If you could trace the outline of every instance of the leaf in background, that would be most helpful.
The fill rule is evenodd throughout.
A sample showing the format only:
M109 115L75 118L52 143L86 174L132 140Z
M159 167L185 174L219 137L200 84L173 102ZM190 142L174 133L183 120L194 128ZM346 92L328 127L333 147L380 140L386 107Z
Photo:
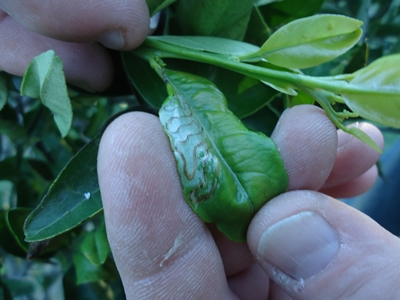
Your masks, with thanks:
M261 6L269 4L276 2L284 1L282 0L253 0L255 6Z
M288 102L288 107L290 108L295 106L298 105L308 104L313 105L314 103L314 99L309 96L301 91L296 92L298 93L295 97L291 97Z
M67 135L72 123L73 114L65 79L62 60L57 56L53 50L50 50L36 57L32 60L25 73L21 87L21 95L27 96L33 98L40 98L43 104L51 110L54 116L54 119L63 138Z
M103 221L100 226L93 231L89 232L85 235L81 244L80 248L83 254L95 265L100 265L104 264L111 249L110 248L107 237L106 232L104 221Z
M8 94L6 75L2 72L0 70L0 110L2 110L2 109L7 102Z
M165 85L156 73L150 66L149 63L140 58L132 52L121 52L122 59L125 71L130 81L143 99L145 101L151 106L155 108L159 109L167 96L167 93L165 89Z
M231 56L248 54L259 50L260 48L254 45L247 43L243 42L219 37L205 36L152 36L147 38L150 40L155 40L178 46L189 49L207 52L227 55Z
M115 265L112 261L108 260L103 265L99 266L94 264L81 252L78 250L73 252L73 260L76 272L76 284L80 285L81 284L92 282L105 280L106 281L113 280L118 278L118 272L116 269Z
M254 45L260 46L270 37L271 31L259 9L257 6L254 6L252 11L247 29L244 39L244 41Z
M210 0L186 0L184 1L179 1L178 6L177 15L180 19L181 26L185 35L213 36L222 37L235 40L242 40L245 34L253 5L253 0L222 0L218 1Z
M271 36L264 44L259 51L240 58L242 60L260 60L263 58L273 64L287 68L298 69L306 68L318 65L330 60L344 53L356 44L362 33L361 27L362 22L358 20L338 15L319 15L297 20L286 25L275 32Z
M0 119L0 134L4 134L8 136L13 142L17 144L22 142L27 139L27 136L25 128L17 123L13 121Z
M37 208L30 214L25 223L24 229L27 241L38 241L48 239L67 231L77 226L87 219L93 216L102 210L102 205L98 183L97 170L97 154L99 145L100 137L97 137L87 144L78 152L61 172L53 183Z
M0 246L8 252L20 257L25 258L29 244L24 241L23 225L26 218L31 211L31 209L25 208L18 208L10 210L4 211L0 211Z
M177 0L146 0L147 5L148 5L150 16L152 16L154 15L158 12L175 2Z
M387 126L400 128L400 54L383 57L375 61L366 67L352 74L353 77L348 84L356 86L355 87L362 92L345 92L341 94L344 96L345 102L352 111L367 119Z
M224 95L219 91L213 83L203 78L189 74L165 70L166 77L176 94L167 98L160 110L160 120L171 141L171 146L174 151L183 188L185 199L196 213L205 221L215 223L219 229L231 239L237 241L245 241L247 228L254 214L270 199L286 190L288 178L278 151L272 141L263 134L249 131L243 125L228 109Z
M282 1L278 1L267 6L260 7L260 10L267 22L271 27L276 28L288 23L293 20L313 15L318 12L321 7L326 1L324 0L305 0L301 1L295 0L286 0ZM344 13L339 13L344 15Z

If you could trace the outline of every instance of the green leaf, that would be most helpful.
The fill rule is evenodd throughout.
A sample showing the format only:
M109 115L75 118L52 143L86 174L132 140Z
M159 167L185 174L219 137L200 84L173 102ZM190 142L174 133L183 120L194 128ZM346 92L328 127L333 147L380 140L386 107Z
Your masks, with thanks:
M78 152L61 172L53 183L37 208L28 217L25 224L24 229L27 241L38 241L48 239L67 231L77 226L87 219L93 216L102 210L102 205L98 183L97 170L97 154L99 145L100 137L97 137L87 144Z
M7 80L6 75L2 72L0 70L0 110L2 110L2 109L7 102L8 97Z
M254 6L252 11L244 40L244 41L254 45L261 46L269 37L271 33L271 30L267 24L263 16L260 11L260 9L256 6Z
M275 2L267 6L259 7L262 13L270 26L276 28L288 23L293 20L313 15L318 12L321 7L326 1L324 0L304 0L300 1L296 0L285 0L283 1Z
M118 278L118 273L115 266L113 262L109 260L106 261L106 263L100 266L93 264L82 252L78 251L74 251L73 256L73 260L76 271L76 284L80 285L81 284L98 281L104 280L108 281L109 280L113 280Z
M228 107L239 119L252 114L263 107L278 94L275 90L263 84L258 80L245 76L241 74L217 67L206 64L194 62L178 60L165 60L169 69L190 73L208 79L214 83L223 93L228 100Z
M95 265L100 265L104 264L110 251L110 247L107 238L104 222L97 229L86 234L84 237L80 248L83 254Z
M54 119L62 136L65 137L71 127L73 114L71 104L68 95L64 73L62 60L57 56L53 50L50 50L34 58L26 70L21 87L21 95L28 96L32 98L40 98L43 104L51 110L54 116Z
M283 1L284 0L254 0L254 5L259 6L268 5L266 4L271 4L271 3Z
M21 125L16 122L8 120L0 119L0 134L4 134L8 136L13 142L17 144L22 142L27 139L27 136L25 128Z
M248 61L265 59L271 63L280 66L288 68L296 68L300 69L315 66L330 60L344 53L356 44L362 33L361 27L362 22L358 20L338 15L319 15L296 20L282 27L273 34L264 44L259 51L249 55L241 57L241 60Z
M158 76L150 66L149 63L140 58L132 52L122 52L121 55L125 71L130 81L143 99L145 101L151 106L158 109L160 108L167 95L163 82L160 80Z
M156 14L158 12L175 2L177 0L146 0L149 10L150 16L152 16Z
M380 58L364 68L352 74L352 78L349 83L356 88L354 92L348 91L342 93L346 103L352 111L367 119L387 126L400 128L400 54L396 54Z
M178 6L177 15L180 20L181 26L185 35L214 36L237 40L242 40L246 31L253 5L253 0L222 0L218 1L210 0L186 0L184 1L179 1Z
M9 253L13 254L20 257L25 257L29 246L29 244L24 241L24 236L22 228L25 220L28 215L31 211L31 209L23 208L17 208L12 210L0 211L0 246L4 249Z
M288 178L278 151L272 141L263 134L249 131L244 126L227 108L227 104L224 96L212 82L194 75L173 71L165 70L165 75L175 94L167 98L160 111L160 120L171 141L171 146L174 152L183 188L184 197L191 207L204 221L215 223L219 229L234 241L245 241L247 228L254 214L270 199L286 190L288 183Z
M206 52L221 54L232 56L249 54L259 50L260 48L254 45L247 43L229 39L219 37L205 36L153 36L147 38L151 40L155 40L178 46L185 48Z

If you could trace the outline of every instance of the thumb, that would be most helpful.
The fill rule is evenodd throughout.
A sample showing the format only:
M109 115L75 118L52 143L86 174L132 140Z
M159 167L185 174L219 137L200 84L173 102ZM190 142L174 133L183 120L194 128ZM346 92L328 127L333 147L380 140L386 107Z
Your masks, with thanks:
M283 194L272 200L260 210L251 223L248 234L248 241L250 249L266 273L294 299L340 299L344 298L359 299L399 299L400 289L397 283L400 271L400 246L399 239L384 229L374 221L359 211L321 193L308 191L295 191Z
M121 50L130 50L140 45L150 30L149 23L149 14L146 2L145 0L105 0L101 1L89 0L85 1L71 0L67 1L13 0L6 0L0 2L0 8L22 24L27 28L35 32L55 39L72 42L84 42L97 41L109 48Z

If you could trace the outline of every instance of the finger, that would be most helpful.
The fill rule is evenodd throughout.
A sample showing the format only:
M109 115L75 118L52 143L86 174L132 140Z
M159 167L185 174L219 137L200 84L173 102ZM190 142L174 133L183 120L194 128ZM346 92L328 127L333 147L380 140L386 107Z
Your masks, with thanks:
M27 67L32 59L36 56L48 50L53 49L62 60L64 64L64 70L67 81L77 86L90 91L101 91L107 88L111 84L113 77L113 68L111 58L105 49L100 45L96 43L90 43L78 44L59 41L31 32L9 16L0 12L0 52L0 69L17 76L23 76Z
M319 189L326 179L331 171L335 159L336 151L337 134L335 128L322 110L314 106L306 105L294 107L285 111L281 117L277 126L274 132L271 136L279 150L287 172L289 177L289 189ZM219 249L224 265L226 274L229 276L242 272L253 264L252 256L246 243L239 244L231 241L216 230L212 230L214 237Z
M322 188L330 188L347 182L357 178L367 171L378 161L380 154L376 151L355 137L340 130L338 132L338 144L336 157L334 166L330 175ZM384 142L382 134L379 129L372 125L367 123L355 123L348 127L352 127L356 126L370 136L380 148L382 151Z
M249 299L253 300L262 299L268 299L269 289L269 279L267 275L261 267L257 264L253 262L251 266L247 268L242 272L230 277L228 280L228 283L233 292L242 300Z
M337 141L337 135L335 127L325 114L323 110L315 106L307 105L300 105L287 110L282 115L271 137L274 141L280 153L289 177L289 190L304 189L318 190L327 179L333 167L336 155Z
M377 179L378 175L378 170L375 165L367 171L358 177L354 179L338 185L336 186L325 188L320 189L320 193L321 192L332 197L339 198L347 198L356 196L361 194L369 190L373 186Z
M398 297L400 292L396 283L399 276L400 246L399 239L388 232L371 219L359 211L321 193L309 191L295 191L280 195L263 207L253 220L249 229L248 240L251 251L265 272L294 299L379 299L394 299Z
M99 181L103 203L108 236L115 260L122 279L127 297L131 299L189 299L195 296L202 299L226 299L232 295L227 283L219 253L208 230L204 224L193 212L183 198L181 185L176 170L176 163L170 148L169 142L156 117L142 113L129 113L118 118L108 127L102 138L99 151L98 162Z
M145 0L109 0L97 1L93 0L83 1L74 0L66 1L15 0L6 0L1 2L0 8L22 24L27 28L37 33L56 39L72 42L83 42L98 41L107 47L114 49L123 50L133 49L141 44L149 31L149 11Z

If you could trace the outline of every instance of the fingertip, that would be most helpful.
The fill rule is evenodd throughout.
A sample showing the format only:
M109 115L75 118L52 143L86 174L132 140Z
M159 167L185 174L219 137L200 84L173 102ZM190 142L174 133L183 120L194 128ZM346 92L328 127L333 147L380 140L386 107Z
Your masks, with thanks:
M323 110L315 106L309 105L299 105L285 111L282 115L271 137L274 141L280 153L289 177L289 190L304 189L318 190L322 186L332 169L336 154L337 136L335 127L327 117Z
M367 299L379 298L380 293L385 290L386 299L390 298L397 289L393 285L397 279L399 266L398 253L400 246L398 238L392 235L367 216L343 203L318 192L308 191L293 191L281 195L272 200L260 210L253 220L249 228L248 240L250 249L260 265L269 276L289 294L295 299L336 299L340 298Z

